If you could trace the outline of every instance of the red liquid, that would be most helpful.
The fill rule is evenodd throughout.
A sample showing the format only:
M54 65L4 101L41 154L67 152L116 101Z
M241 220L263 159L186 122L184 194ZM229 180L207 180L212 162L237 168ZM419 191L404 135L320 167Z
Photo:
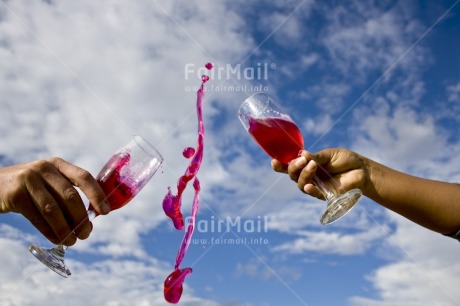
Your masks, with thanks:
M192 213L188 224L187 229L183 237L176 259L175 269L178 269L186 253L190 243L191 238L193 234L196 216L198 212L199 206L199 200L200 184L198 178L195 178L193 185L195 190L195 193L192 208Z
M188 147L183 150L183 156L186 158L191 158L195 153L195 149L191 147Z
M106 200L109 204L112 211L120 208L127 204L136 194L134 187L130 182L124 180L120 173L122 168L130 161L130 154L126 153L113 156L105 165L100 172L97 178L97 180L106 195ZM97 217L98 213L93 208L90 203L88 210L94 211Z
M178 303L181 297L183 290L183 286L182 286L186 276L192 272L192 268L185 268L181 270L177 269L172 272L166 279L164 283L164 296L167 301L174 304Z
M179 179L177 183L177 194L173 195L168 187L168 192L164 198L163 203L163 208L167 216L171 218L176 229L182 230L184 226L183 217L180 210L182 195L188 183L191 179L195 178L193 185L195 190L195 194L192 209L192 214L180 245L176 260L174 271L167 277L164 283L164 294L165 300L171 303L177 303L180 299L183 289L182 285L187 275L192 273L192 269L188 267L180 270L180 264L186 253L194 230L195 220L199 207L199 196L200 186L199 181L196 177L202 163L204 144L204 124L202 116L202 106L204 95L204 84L209 80L209 76L203 75L201 87L197 92L197 102L196 106L198 121L198 141L196 150L190 147L183 149L183 156L192 159L184 174ZM205 66L209 71L214 66L208 62Z
M249 118L249 133L268 155L286 165L292 160L298 157L299 151L303 149L304 144L302 135L299 129L294 122L281 118L271 117L273 118L265 118L261 119Z

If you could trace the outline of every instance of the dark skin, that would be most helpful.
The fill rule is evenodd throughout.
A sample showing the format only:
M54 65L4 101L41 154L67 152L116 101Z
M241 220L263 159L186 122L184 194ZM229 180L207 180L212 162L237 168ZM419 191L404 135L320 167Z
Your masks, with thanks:
M72 245L79 239L86 239L92 231L92 224L88 219L85 205L76 188L77 187L83 192L99 214L107 214L111 209L105 201L106 196L94 177L87 171L68 162L58 157L54 157L46 159L0 168L0 213L16 212L23 215L47 238L55 244Z
M451 234L460 230L460 185L452 183L427 179L414 176L392 169L347 149L326 149L315 153L302 151L300 157L294 160L287 165L282 165L278 160L272 160L272 168L276 171L288 174L302 192L317 198L324 199L320 191L312 182L312 178L316 174L331 182L340 194L354 188L360 188L364 195L383 206L422 226L442 234ZM328 172L333 179L329 179L321 173L323 170Z

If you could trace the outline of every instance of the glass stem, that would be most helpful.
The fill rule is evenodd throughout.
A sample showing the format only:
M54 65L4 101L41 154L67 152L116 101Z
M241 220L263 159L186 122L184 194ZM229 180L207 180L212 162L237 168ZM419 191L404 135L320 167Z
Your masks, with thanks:
M334 192L334 190L328 186L320 179L315 175L314 174L313 181L313 182L323 194L328 202L331 199L335 196L336 196L336 192Z
M65 251L66 251L68 247L60 244L54 247L54 251L58 256L63 257L64 257L65 253Z

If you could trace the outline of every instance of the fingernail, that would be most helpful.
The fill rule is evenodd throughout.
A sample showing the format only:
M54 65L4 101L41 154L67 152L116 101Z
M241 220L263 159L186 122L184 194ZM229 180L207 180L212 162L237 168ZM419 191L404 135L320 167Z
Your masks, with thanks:
M316 167L316 162L312 160L307 164L306 169L309 171L313 171Z
M307 185L306 185L303 187L303 190L306 194L307 192Z
M111 209L110 210L110 206L107 202L103 202L101 206L101 209L103 213L107 214L109 213Z
M306 158L303 156L300 157L296 159L294 164L295 164L296 167L300 167L304 166L306 162Z

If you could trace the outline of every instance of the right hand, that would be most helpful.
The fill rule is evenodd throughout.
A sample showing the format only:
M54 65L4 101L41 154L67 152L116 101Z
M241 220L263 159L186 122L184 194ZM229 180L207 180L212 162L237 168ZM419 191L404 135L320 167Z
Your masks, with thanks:
M88 198L97 212L101 214L106 214L110 211L110 207L105 201L106 196L94 177L87 171L72 164L60 158L55 157L42 160L0 168L0 213L13 212L19 213L26 217L47 239L56 244L73 245L77 239L86 239L92 230L92 225L88 218L84 203L75 187L79 187Z
M351 189L356 188L364 190L369 177L364 158L356 153L345 149L326 149L315 153L311 153L307 151L302 151L301 156L290 162L288 166L284 166L277 160L272 160L272 167L275 171L289 174L290 178L297 183L298 188L303 192L317 198L324 199L324 197L320 190L316 187L312 181L315 174L327 184L332 184L339 193L343 193Z

